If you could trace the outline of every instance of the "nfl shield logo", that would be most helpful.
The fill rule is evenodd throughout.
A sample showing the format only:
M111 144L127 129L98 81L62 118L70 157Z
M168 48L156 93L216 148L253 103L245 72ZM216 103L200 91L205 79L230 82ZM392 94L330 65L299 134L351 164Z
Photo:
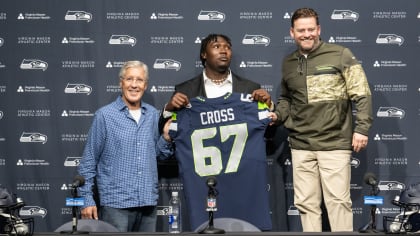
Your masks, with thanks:
M216 199L214 198L208 198L207 201L207 207L211 208L215 208L216 206Z

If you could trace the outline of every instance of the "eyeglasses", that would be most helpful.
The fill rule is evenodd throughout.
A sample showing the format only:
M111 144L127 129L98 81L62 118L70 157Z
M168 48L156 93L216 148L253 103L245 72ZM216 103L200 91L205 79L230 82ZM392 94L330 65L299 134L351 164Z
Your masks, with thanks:
M140 78L135 78L129 77L127 78L123 78L124 81L129 83L132 84L132 83L139 84L143 84L148 80Z

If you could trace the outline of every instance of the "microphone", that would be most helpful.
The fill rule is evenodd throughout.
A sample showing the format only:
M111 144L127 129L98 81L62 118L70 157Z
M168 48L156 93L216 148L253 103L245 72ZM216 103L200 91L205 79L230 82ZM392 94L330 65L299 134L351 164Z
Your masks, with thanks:
M208 176L206 183L209 188L213 188L217 185L217 181L215 177L211 176L209 178Z
M72 182L71 187L72 198L67 198L66 201L66 205L68 204L72 206L72 230L70 231L62 231L59 233L66 234L86 234L89 232L85 231L79 231L77 230L78 220L78 209L77 211L78 206L83 206L84 202L84 200L79 197L77 192L77 188L83 186L85 183L85 179L84 177L80 175L76 175L73 180L73 184Z
M376 204L383 204L383 197L378 197L379 190L378 185L378 181L375 175L376 174L370 173L372 172L367 172L364 176L364 181L366 184L371 186L371 191L370 196L365 196L364 204L372 206L370 208L370 216L369 223L368 223L359 230L359 232L364 233L374 233L378 232L376 229L376 208L377 210Z
M76 175L73 180L73 182L71 186L73 188L75 188L83 186L85 184L85 180L83 176L77 175Z
M217 181L215 177L213 176L209 176L206 181L206 185L208 186L207 205L207 207L206 211L210 212L217 211L216 197L218 194L217 189L214 187L217 185Z
M206 183L208 189L207 202L206 211L209 212L209 217L208 226L200 231L198 232L201 234L223 234L226 232L222 229L216 228L214 226L214 212L218 210L217 209L216 197L218 194L218 190L214 187L217 185L217 181L215 177L211 176L207 178Z
M369 172L364 175L364 182L369 185L374 186L378 185L378 182L376 177L374 173Z

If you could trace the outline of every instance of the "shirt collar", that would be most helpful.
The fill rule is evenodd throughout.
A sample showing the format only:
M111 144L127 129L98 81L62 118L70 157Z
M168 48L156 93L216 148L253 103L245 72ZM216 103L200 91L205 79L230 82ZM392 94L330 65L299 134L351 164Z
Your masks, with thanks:
M119 95L116 101L116 103L118 110L123 110L127 109L128 111L128 108L124 101L123 102L122 95ZM141 102L141 106L140 108L142 111L143 114L147 109L147 107L144 102Z

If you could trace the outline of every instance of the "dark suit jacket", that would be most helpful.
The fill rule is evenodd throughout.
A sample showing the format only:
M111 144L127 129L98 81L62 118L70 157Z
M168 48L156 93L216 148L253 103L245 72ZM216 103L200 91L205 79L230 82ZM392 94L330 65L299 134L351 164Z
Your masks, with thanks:
M186 94L190 98L198 96L208 97L206 95L203 76L204 75L200 74L199 75L191 79L181 83L175 86L175 92L180 92ZM260 84L254 82L240 77L233 73L232 74L232 92L245 93L251 93L255 90L261 88Z

